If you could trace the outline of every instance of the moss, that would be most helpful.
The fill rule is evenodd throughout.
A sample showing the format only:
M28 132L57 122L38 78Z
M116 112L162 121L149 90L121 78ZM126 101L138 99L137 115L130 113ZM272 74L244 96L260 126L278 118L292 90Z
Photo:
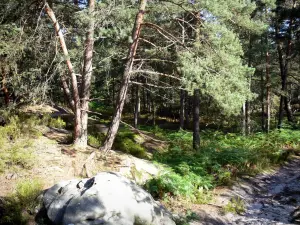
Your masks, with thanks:
M131 139L127 137L123 138L117 137L115 141L114 148L114 149L119 150L126 153L133 155L140 158L147 158L147 154L146 149L139 144L135 142Z

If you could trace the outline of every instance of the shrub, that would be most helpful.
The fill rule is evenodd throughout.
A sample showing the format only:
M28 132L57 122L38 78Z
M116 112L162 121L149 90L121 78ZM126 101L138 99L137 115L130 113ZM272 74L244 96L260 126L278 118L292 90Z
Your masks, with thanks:
M51 118L48 125L51 127L62 129L66 127L66 123L65 121L60 118L62 117L57 117L59 118Z
M226 205L223 208L224 212L226 213L230 212L231 213L237 214L241 214L245 212L245 204L243 200L239 197L235 198L232 198L230 202Z
M88 144L93 147L96 148L97 148L101 147L104 140L105 136L104 134L98 134L94 135L90 134L89 136L88 134Z

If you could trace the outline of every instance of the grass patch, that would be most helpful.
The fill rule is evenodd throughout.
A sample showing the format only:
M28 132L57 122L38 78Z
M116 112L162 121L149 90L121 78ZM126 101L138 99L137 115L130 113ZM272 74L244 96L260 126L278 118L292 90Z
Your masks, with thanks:
M226 205L223 207L224 213L228 213L241 214L245 212L245 204L243 200L239 197L235 198L232 198L230 202Z
M25 180L17 183L15 193L14 193L2 200L0 205L2 213L0 217L0 224L14 224L23 225L27 224L29 220L31 215L35 214L35 208L40 204L38 197L41 194L43 185L41 181L37 179Z
M0 127L0 172L4 172L6 168L15 169L15 167L23 168L28 169L32 168L35 158L34 154L31 149L32 143L30 140L37 137L41 134L37 128L41 123L40 119L34 116L30 117L25 117L13 116L8 119L9 123L4 127Z

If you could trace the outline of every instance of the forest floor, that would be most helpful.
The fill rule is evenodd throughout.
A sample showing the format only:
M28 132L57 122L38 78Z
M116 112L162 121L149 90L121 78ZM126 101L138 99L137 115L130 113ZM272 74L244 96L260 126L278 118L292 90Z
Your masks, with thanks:
M210 204L197 205L199 204L190 205L190 209L193 213L193 219L189 220L191 225L245 224L291 224L292 214L298 207L300 200L300 156L293 156L282 166L254 177L243 177L238 179L232 187L218 187L213 192L213 199ZM44 189L48 188L60 181L64 180L77 178L86 176L83 166L84 162L93 151L98 151L94 148L89 148L84 151L73 150L71 145L66 144L70 135L68 131L62 129L48 128L43 128L42 132L42 136L34 140L31 146L35 155L35 163L32 169L28 170L7 170L0 175L1 188L0 195L0 199L7 196L13 192L18 182L27 179L38 179L42 181ZM94 173L102 171L114 171L119 172L125 168L129 173L131 166L128 162L129 156L123 153L111 151L109 154L99 153L93 162L89 164L89 169Z

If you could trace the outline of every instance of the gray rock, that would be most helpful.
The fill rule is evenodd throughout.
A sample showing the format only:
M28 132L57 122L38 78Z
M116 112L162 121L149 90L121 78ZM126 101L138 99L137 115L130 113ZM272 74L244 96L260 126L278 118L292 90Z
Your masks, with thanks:
M90 179L65 181L55 185L47 191L44 196L44 203L49 219L56 224L60 224L67 225L71 224L78 225L96 225L100 224L107 225L175 225L175 223L171 218L171 214L152 198L151 195L131 181L122 176L115 173L103 172Z

